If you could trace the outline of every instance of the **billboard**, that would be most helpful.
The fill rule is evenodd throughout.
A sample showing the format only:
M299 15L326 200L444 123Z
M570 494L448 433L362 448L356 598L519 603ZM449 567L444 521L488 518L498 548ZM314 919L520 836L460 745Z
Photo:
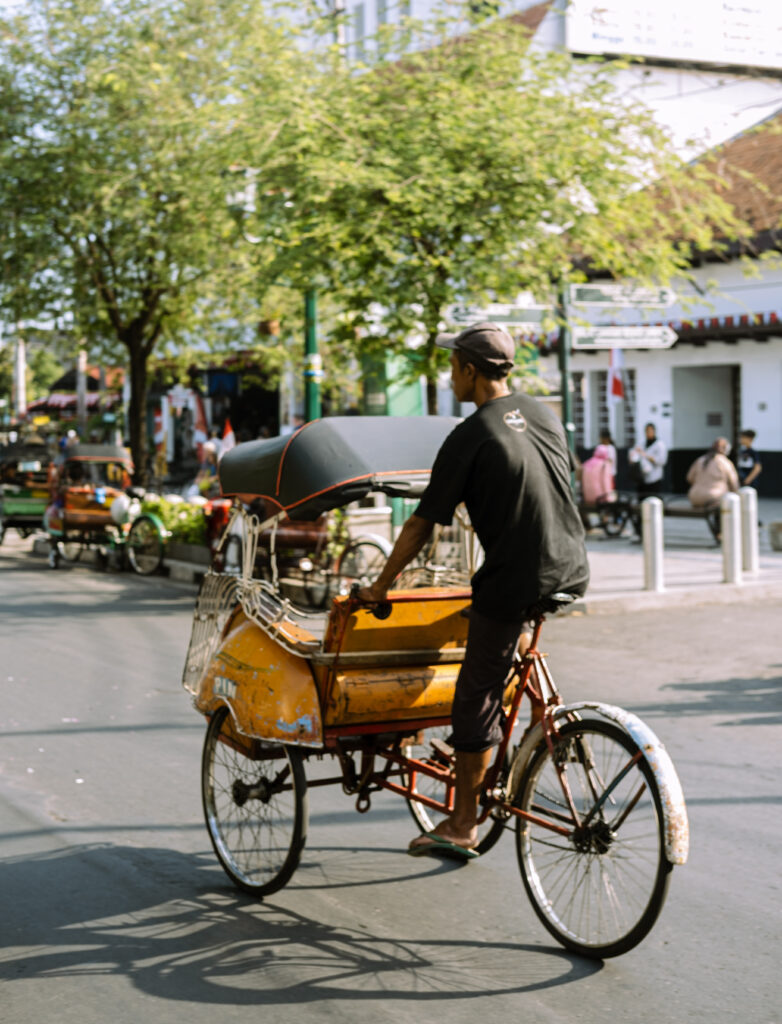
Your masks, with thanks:
M782 71L782 3L778 0L569 0L566 25L566 46L573 52L642 57L647 59L709 65L745 67Z

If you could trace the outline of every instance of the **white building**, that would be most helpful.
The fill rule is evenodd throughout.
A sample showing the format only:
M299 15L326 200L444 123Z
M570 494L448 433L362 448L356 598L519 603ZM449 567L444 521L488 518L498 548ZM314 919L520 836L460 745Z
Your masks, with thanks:
M720 435L734 441L741 429L752 428L757 432L756 443L764 468L756 486L761 494L782 495L782 113L763 124L763 130L744 134L717 149L721 169L731 183L726 196L754 228L755 236L741 251L737 245L729 255L716 256L693 268L693 282L676 282L677 303L659 312L624 310L592 311L594 322L625 324L668 324L676 333L677 341L668 349L624 349L625 400L619 404L615 427L617 446L626 448L639 439L644 423L652 421L671 452L667 481L674 490L683 490L687 466ZM605 395L609 357L608 351L584 351L575 346L571 358L577 443L587 451L597 443L600 428L609 426L610 410ZM742 176L743 170L755 175L756 183Z

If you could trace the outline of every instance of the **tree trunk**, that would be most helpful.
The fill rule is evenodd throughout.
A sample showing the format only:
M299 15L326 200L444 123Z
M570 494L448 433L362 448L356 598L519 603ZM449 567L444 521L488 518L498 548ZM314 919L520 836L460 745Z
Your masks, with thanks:
M146 417L147 377L147 353L140 337L125 337L124 341L129 353L130 379L130 397L128 413L130 444L134 465L133 481L135 486L146 487L149 479L147 428Z
M438 410L437 407L437 379L433 380L427 375L426 387L427 411L429 415L436 415Z
M438 370L437 363L437 348L436 343L437 331L430 330L427 337L425 366L426 382L426 391L427 411L429 415L437 415L438 410L437 393Z

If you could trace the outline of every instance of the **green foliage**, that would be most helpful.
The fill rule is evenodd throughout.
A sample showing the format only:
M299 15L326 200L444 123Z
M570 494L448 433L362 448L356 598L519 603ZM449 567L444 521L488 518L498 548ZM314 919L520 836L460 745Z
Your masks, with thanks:
M200 545L206 544L206 522L202 507L182 502L175 503L158 496L146 496L143 500L141 506L141 514L153 514L159 518L170 535L170 539L179 542Z
M10 408L14 369L13 348L6 344L0 350L0 398L6 399L8 404L6 408Z
M498 19L453 37L453 25L443 21L440 37L433 26L404 25L413 46L400 61L386 55L403 51L391 25L384 28L383 46L366 56L362 73L335 56L318 92L298 111L295 141L284 136L274 160L257 165L255 218L251 229L269 242L277 270L302 283L321 275L330 281L349 312L339 334L344 341L353 333L355 349L407 350L416 343L427 379L434 381L446 358L433 342L454 302L509 301L525 290L549 301L563 278L576 279L589 265L619 277L663 282L686 269L692 248L714 248L717 236L734 234L739 224L716 190L717 177L705 167L685 166L646 110L630 106L614 87L614 66L577 63L566 54L530 48L525 27L510 19Z
M423 371L432 386L447 357L433 343L451 304L513 299L523 290L548 299L561 280L593 266L616 276L665 282L686 268L693 246L704 250L739 226L715 189L716 174L706 166L684 167L651 117L616 94L612 65L585 65L562 53L530 49L524 27L511 19L484 20L459 34L445 17L428 24L385 25L360 66L348 64L334 45L307 50L294 32L256 0L76 0L64 5L32 0L18 14L0 14L0 314L12 321L51 314L97 358L122 352L130 374L130 445L143 482L146 460L145 401L149 357L259 347L270 381L302 345L301 291L317 285L334 358L326 358L327 386L337 393L363 352L414 354L410 373ZM281 335L259 337L256 325L265 319L282 319ZM494 5L472 4L479 15Z
M0 316L55 315L89 348L93 358L122 350L131 375L130 431L135 465L146 467L144 422L147 359L181 344L246 347L261 316L260 300L268 284L247 258L248 251L227 204L234 185L227 170L247 151L247 130L271 147L278 127L290 115L297 91L288 82L306 83L294 37L263 13L263 5L245 0L171 0L164 4L149 0L79 0L63 5L33 0L16 14L1 16L0 50L3 103L0 107L0 250L5 272L0 285Z
M34 399L48 395L52 384L64 374L65 368L59 359L46 347L28 349L27 360L29 383L29 398Z

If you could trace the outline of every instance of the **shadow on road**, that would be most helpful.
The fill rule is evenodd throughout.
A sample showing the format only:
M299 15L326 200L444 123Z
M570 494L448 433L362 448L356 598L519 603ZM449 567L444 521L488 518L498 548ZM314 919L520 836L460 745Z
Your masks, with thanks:
M497 940L472 940L469 923L461 925L459 938L425 938L413 919L403 935L382 935L367 912L366 923L354 928L298 912L285 905L310 898L303 894L280 894L261 904L222 884L222 874L207 855L189 856L165 849L95 844L7 860L3 865L5 949L0 952L0 980L113 976L127 978L143 993L166 1000L234 1006L295 1005L327 1000L437 1001L541 990L583 979L602 969L602 963L582 960L559 949Z
M782 676L771 678L733 678L724 680L672 683L661 688L666 691L671 691L689 698L684 700L674 697L671 701L631 705L631 710L642 717L667 716L708 716L725 717L725 721L719 722L720 726L782 725Z

